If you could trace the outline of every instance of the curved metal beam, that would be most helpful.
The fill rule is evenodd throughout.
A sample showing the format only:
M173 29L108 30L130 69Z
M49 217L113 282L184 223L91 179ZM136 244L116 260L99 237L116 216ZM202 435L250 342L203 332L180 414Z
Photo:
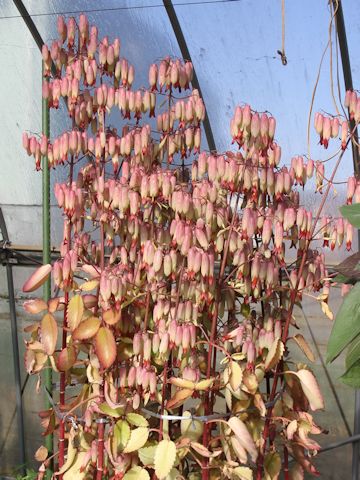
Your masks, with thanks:
M182 57L187 60L192 61L190 53L183 33L177 16L173 5L171 0L163 0L163 3L169 18L171 24L180 49ZM208 145L210 151L216 151L216 146L208 114L205 107L205 118L203 124ZM196 70L193 63L193 78L192 83L194 87L198 90L200 95L205 103L198 78L196 72Z
M33 21L26 8L21 0L13 0L13 1L30 32L33 37L33 38L39 49L41 51L44 42L38 30Z

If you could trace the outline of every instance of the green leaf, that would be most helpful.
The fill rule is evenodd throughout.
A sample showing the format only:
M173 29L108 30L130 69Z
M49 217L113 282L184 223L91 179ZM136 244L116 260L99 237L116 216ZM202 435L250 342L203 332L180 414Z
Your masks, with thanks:
M148 472L146 470L139 466L135 466L128 471L123 478L123 480L150 480L150 476Z
M266 455L264 463L265 473L265 479L268 480L274 480L278 479L281 469L281 458L278 452L273 452Z
M332 282L337 283L343 283L347 284L349 281L351 284L351 280L347 277L344 275L340 273L333 278L332 277Z
M138 427L148 427L149 425L148 421L141 415L136 413L128 413L126 416L127 421L132 425Z
M233 476L235 475L236 478L240 480L252 480L253 478L253 474L251 469L247 467L240 466L235 468L232 471Z
M119 407L115 409L111 408L107 403L104 403L99 406L99 409L105 414L112 417L117 418L124 414L124 409L123 407Z
M327 362L333 361L344 349L360 332L360 283L357 283L351 290L345 298L337 314L327 347Z
M174 465L176 458L176 447L175 443L170 440L163 439L165 440L160 441L156 448L154 462L156 476L161 480L165 478L170 472Z
M351 343L347 351L345 362L346 368L347 370L351 368L359 359L360 361L360 335L358 335Z
M129 453L137 451L145 445L148 439L149 433L149 429L145 427L140 427L131 431L130 438L124 450L124 453Z
M344 218L346 218L351 224L357 228L360 228L360 204L356 203L358 204L348 205L347 205L340 207L340 211Z
M157 445L151 445L153 446L144 447L139 449L138 454L140 460L144 466L147 466L155 464L154 463L155 452L157 447Z
M359 360L349 369L340 377L341 381L345 384L354 388L360 388L360 360Z
M179 477L180 479L180 473L176 468L172 468L168 475L166 476L166 480L178 480Z
M121 451L125 448L129 440L130 436L130 427L127 421L123 420L119 420L116 424L114 428L114 435L116 439L118 449Z

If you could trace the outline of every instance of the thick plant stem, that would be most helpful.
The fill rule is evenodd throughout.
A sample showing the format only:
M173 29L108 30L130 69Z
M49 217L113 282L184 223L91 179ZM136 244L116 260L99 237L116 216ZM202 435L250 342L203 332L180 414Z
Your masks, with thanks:
M282 341L285 346L288 338L289 329L293 311L297 296L300 279L306 263L307 255L317 224L333 183L337 171L345 151L344 149L338 159L334 168L315 218L303 251L300 266L298 272L296 285L290 292L290 305L282 333ZM269 434L271 420L272 416L273 406L271 406L267 413L263 434L263 450L259 455L257 462L257 473L256 480L261 480L262 478L264 459L264 452L266 448L266 444ZM278 380L282 371L282 362L279 362L275 372L269 401L273 403L277 390ZM348 145L351 135L347 142Z

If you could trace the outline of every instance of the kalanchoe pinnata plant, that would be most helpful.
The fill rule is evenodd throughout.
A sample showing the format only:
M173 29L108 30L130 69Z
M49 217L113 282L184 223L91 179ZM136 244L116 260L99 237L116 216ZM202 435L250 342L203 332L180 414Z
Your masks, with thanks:
M80 479L276 479L283 470L285 479L304 479L304 471L317 474L308 454L321 448L311 436L321 432L309 412L325 407L316 379L308 366L288 363L290 339L312 360L312 354L303 336L291 332L294 305L308 292L321 292L317 298L328 317L332 315L327 303L330 285L322 251L309 248L313 240L321 235L332 249L346 241L351 248L352 227L341 219L321 218L321 211L334 179L325 179L324 163L295 156L289 168L281 165L281 149L275 140L275 118L252 110L249 105L237 106L230 126L233 150L222 153L201 151L201 126L206 110L197 90L191 89L192 63L168 57L149 67L149 86L134 88L134 68L121 54L120 39L98 38L98 30L82 14L79 19L58 17L58 40L43 48L44 72L43 95L54 110L65 101L72 125L57 138L23 136L24 147L40 169L41 154L47 156L49 168L67 168L68 180L55 186L55 195L65 222L59 260L37 270L25 284L24 291L34 291L51 273L56 294L48 303L36 298L25 303L28 313L43 315L30 329L25 360L27 372L38 375L48 360L60 379L59 400L50 411L40 413L46 434L57 434L56 479ZM322 204L316 216L301 205L299 190L314 175L318 192L324 191ZM326 148L330 137L339 135L338 121L316 116L316 127ZM43 450L36 455L42 462L39 477L43 476L49 463ZM341 126L343 149L350 139L346 121ZM294 262L288 266L286 252L291 247L298 253ZM79 388L76 399L68 388L75 383ZM289 467L289 453L296 461ZM50 73L53 61L57 74Z

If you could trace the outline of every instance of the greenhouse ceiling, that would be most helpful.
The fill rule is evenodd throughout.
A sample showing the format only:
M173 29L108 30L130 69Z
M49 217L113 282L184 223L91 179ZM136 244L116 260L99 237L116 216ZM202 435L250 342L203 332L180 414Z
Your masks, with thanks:
M283 150L283 161L288 164L293 155L310 154L312 158L325 159L329 152L319 147L312 117L309 140L308 127L309 112L323 111L336 114L336 108L340 109L339 97L344 98L343 72L329 5L327 1L300 0L284 1L285 11L282 17L282 1L219 0L173 1L174 9L198 78L206 106L217 151L232 149L229 122L236 105L248 103L256 110L270 112L277 120L277 139ZM41 179L21 146L22 131L41 132L41 55L32 35L12 0L3 0L0 4L0 20L1 64L0 81L2 86L0 142L2 146L2 166L0 202L3 209L12 242L40 244L41 230L28 238L41 214ZM51 42L56 36L56 18L58 14L69 16L86 12L90 22L98 25L100 35L119 36L122 43L122 54L136 66L136 84L141 86L147 83L148 68L151 63L167 55L182 57L181 50L164 4L158 1L128 0L74 1L64 0L25 0L23 4L44 42ZM356 89L360 74L360 61L355 49L360 42L360 12L354 0L344 0L343 6L354 85ZM351 153L347 153L347 158L338 174L339 181L353 170ZM64 107L62 120L57 116L51 122L51 135L56 134L68 117ZM54 239L58 234L55 211L52 232ZM280 53L284 49L287 62L283 62ZM56 170L51 176L55 182L59 174Z

